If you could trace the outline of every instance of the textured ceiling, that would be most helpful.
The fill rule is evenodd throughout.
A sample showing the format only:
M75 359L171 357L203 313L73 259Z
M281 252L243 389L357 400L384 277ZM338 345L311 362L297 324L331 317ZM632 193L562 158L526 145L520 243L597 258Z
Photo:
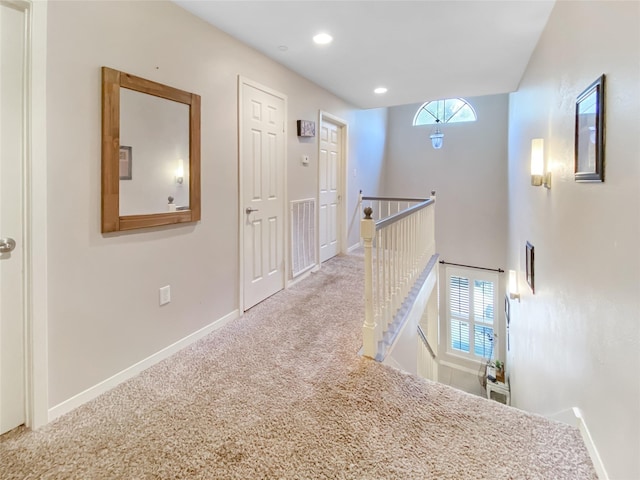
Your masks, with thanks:
M509 92L516 89L555 2L543 0L525 1L398 1L239 1L173 0L177 4L241 41L360 108L391 106L455 96L475 96ZM311 37L322 30L334 36L333 44L322 46L315 45ZM375 95L372 89L384 85L389 91L383 95Z

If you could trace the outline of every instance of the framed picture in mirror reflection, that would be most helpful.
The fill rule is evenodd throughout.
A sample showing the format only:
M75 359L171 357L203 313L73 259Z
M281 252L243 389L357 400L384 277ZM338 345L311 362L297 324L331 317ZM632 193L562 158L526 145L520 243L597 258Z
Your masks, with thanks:
M132 146L120 146L119 153L119 180L132 180Z

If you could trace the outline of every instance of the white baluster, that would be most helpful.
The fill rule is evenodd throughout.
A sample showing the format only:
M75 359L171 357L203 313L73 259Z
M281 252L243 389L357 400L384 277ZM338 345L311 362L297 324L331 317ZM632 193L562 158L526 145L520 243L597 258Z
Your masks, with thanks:
M376 341L380 340L379 336L381 330L380 326L382 322L384 305L383 293L382 289L384 280L383 278L382 257L382 252L384 248L381 232L376 230L375 235L376 239L375 260L375 264L376 284L374 285L376 302L375 300L375 307L376 323L377 327L376 332Z
M389 320L389 304L391 301L389 282L390 275L389 260L389 229L386 228L380 232L382 237L384 238L384 250L381 252L383 257L382 268L382 277L384 280L382 298L383 303L382 314L383 323L386 331L386 326Z
M365 321L363 328L364 355L375 358L379 354L383 339L404 301L435 251L435 205L429 205L377 231L374 220L370 218L373 209L367 208L370 217L361 221L361 233L365 250ZM393 215L413 206L416 202L392 200L375 200L368 203L377 206L376 218L381 219Z
M363 327L363 355L374 359L377 353L376 326L373 304L373 274L372 269L373 265L372 252L372 245L375 232L375 223L371 216L371 207L365 208L365 218L361 220L360 232L364 242L365 266L365 319Z
M393 269L392 299L392 316L395 316L400 306L399 300L400 290L400 280L401 276L400 267L399 242L399 231L398 222L389 226L392 231L392 241Z

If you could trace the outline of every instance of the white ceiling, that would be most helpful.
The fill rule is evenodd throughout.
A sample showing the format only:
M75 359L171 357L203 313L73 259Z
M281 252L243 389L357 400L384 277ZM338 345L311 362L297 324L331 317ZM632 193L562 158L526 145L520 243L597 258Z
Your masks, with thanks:
M287 1L246 1L172 0L177 4L227 33L358 107L367 108L398 105L450 97L466 97L515 91L547 21L555 0L478 0L404 1L400 0L376 1L321 1L309 0ZM319 46L313 43L312 36L321 31L330 33L335 40L329 45ZM383 95L374 94L373 89L384 85L389 91Z

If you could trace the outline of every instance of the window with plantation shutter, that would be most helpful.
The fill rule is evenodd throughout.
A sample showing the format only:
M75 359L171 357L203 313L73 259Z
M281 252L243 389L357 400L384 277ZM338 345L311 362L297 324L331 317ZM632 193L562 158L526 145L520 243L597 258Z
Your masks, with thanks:
M447 352L478 360L497 358L496 345L494 338L494 322L497 309L497 293L498 279L497 275L491 273L466 269L447 267L447 327L448 335L447 342Z

